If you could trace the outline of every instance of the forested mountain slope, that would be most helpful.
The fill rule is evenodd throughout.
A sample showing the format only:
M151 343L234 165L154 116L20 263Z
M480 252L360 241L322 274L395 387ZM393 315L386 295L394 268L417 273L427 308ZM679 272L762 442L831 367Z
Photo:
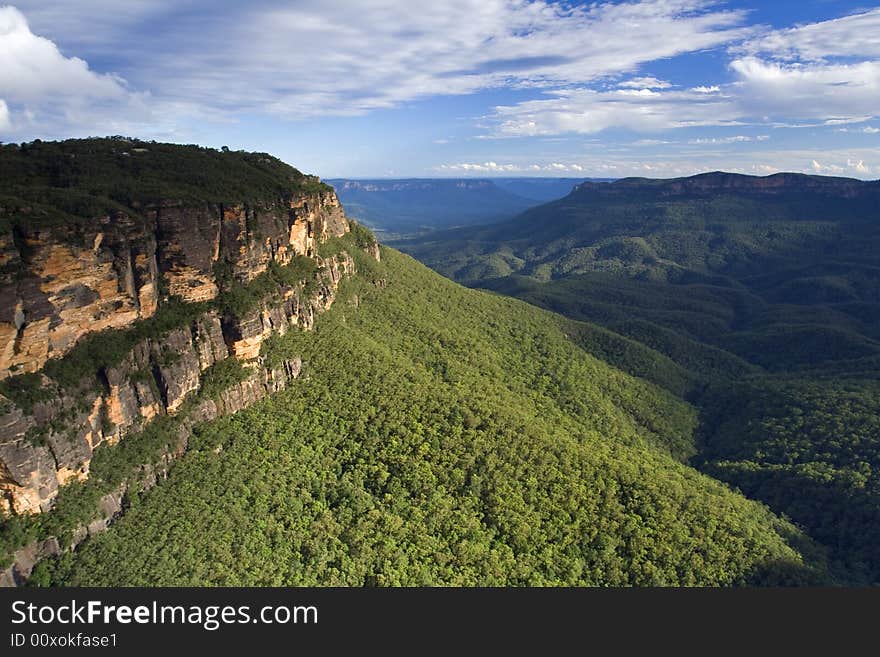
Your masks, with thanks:
M573 319L597 323L671 360L680 372L663 365L660 382L697 405L701 416L697 454L691 462L786 514L829 547L838 575L847 582L880 582L880 556L875 528L880 525L877 382L880 366L880 183L783 173L763 178L716 173L675 180L628 179L606 184L584 183L565 199L535 208L504 224L444 233L403 247L439 271L468 284L515 296Z
M655 585L819 582L826 577L820 554L791 525L681 462L690 453L697 420L694 409L657 385L631 377L591 356L588 349L613 351L626 341L516 301L457 286L391 249L383 249L381 264L353 249L359 274L341 283L337 303L317 320L314 332L292 332L265 342L262 353L268 362L301 356L304 372L296 384L234 416L197 427L188 452L173 466L169 479L132 505L112 529L86 542L79 550L37 567L36 581L72 584L380 584L570 584ZM646 367L648 355L631 352L633 367Z

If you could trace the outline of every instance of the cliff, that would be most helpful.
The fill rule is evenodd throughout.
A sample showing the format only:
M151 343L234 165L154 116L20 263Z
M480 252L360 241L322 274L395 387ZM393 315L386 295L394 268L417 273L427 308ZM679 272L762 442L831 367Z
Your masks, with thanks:
M143 209L141 216L120 211L81 225L41 225L23 221L8 225L0 237L0 379L21 372L36 372L50 359L62 356L89 332L122 328L154 315L159 301L170 295L191 303L216 299L222 284L217 275L229 274L239 283L247 283L263 273L272 262L287 266L296 255L314 256L316 245L347 230L347 222L333 190L295 196L286 202L194 205L178 201L163 201L155 207Z
M0 511L18 515L50 510L61 485L88 477L94 451L100 444L114 444L160 417L178 414L197 396L203 417L234 412L299 375L295 361L268 368L260 356L263 340L274 334L312 327L315 314L331 306L341 277L354 273L354 261L343 249L321 258L318 246L349 231L349 224L333 189L270 156L141 142L115 138L0 146L0 393ZM360 247L378 256L374 243Z
M72 480L87 478L93 451L103 443L113 444L157 417L176 413L191 395L200 392L211 369L231 357L252 366L253 373L243 382L236 382L235 394L224 390L219 400L211 400L219 414L236 411L294 378L300 370L293 362L278 370L266 371L259 361L261 344L268 336L295 328L305 330L312 328L315 314L331 306L340 278L354 272L354 263L346 253L326 259L318 258L319 267L309 293L301 286L288 287L277 296L261 301L255 309L242 316L224 315L214 308L198 315L184 325L136 343L119 364L98 369L94 376L86 376L71 389L65 389L44 374L39 374L40 399L27 409L0 395L0 407L6 410L0 417L0 509L16 514L36 513L50 508L60 486Z

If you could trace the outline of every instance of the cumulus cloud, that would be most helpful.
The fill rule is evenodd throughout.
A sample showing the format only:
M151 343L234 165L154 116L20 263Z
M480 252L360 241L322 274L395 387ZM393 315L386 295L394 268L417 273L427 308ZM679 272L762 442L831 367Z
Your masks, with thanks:
M7 134L39 123L44 134L53 132L51 126L56 125L64 134L77 125L91 128L101 124L105 128L120 124L125 117L139 116L145 119L149 114L144 103L147 96L130 92L124 81L118 76L93 72L84 60L76 57L65 57L53 42L32 32L23 14L14 7L0 7L0 92L4 100L0 113L0 130Z
M738 77L737 91L744 111L756 116L769 115L804 120L821 119L830 124L852 120L864 120L880 113L880 61L868 61L852 64L791 64L764 61L753 56L733 61L731 67Z
M3 99L0 99L0 132L2 132L11 129L11 124L8 107L6 103Z
M645 89L665 89L672 86L670 82L664 80L660 80L654 77L637 77L618 83L618 87L624 88Z
M880 115L880 60L873 59L880 51L880 9L861 14L769 33L732 47L729 67L734 79L727 83L695 86L685 91L675 90L671 84L650 84L653 78L638 78L622 83L616 91L603 92L587 87L548 91L544 98L496 108L489 118L492 134L501 137L545 135L568 133L595 133L612 127L643 131L656 131L699 126L719 126L763 124L777 126L831 125L866 121Z
M0 7L0 87L6 97L15 102L26 102L40 100L47 96L70 97L118 98L125 95L126 91L120 79L110 75L99 75L90 70L86 62L79 58L63 56L54 43L32 33L23 14L14 7Z

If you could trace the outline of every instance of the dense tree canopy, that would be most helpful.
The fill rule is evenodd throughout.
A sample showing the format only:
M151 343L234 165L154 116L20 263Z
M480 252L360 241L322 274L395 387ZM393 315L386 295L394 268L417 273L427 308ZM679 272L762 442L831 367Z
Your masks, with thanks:
M268 342L263 353L269 359L299 355L304 361L301 381L238 415L198 427L189 451L173 466L170 479L137 501L113 528L62 559L39 566L35 581L74 584L333 584L337 585L512 584L668 585L817 582L826 576L821 555L792 525L680 462L693 452L694 409L661 388L622 373L583 351L569 322L520 302L458 287L392 250L384 249L381 265L359 256L360 275L342 284L339 299L311 333L292 332Z

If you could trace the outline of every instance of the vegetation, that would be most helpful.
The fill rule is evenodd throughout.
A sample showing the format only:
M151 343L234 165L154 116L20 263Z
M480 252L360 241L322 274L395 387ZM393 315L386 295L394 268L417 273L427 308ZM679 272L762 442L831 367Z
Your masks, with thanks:
M248 372L237 359L229 358L214 365L202 373L202 382L198 395L188 398L174 416L160 416L146 425L142 431L127 435L117 446L101 445L95 450L91 461L89 478L83 482L74 482L61 487L51 511L35 515L2 517L0 524L0 568L11 564L13 552L29 542L54 536L58 538L63 549L69 545L75 532L100 516L99 499L125 485L128 507L137 502L141 490L159 468L164 468L169 455L183 448L188 434L179 418L185 418L201 399L214 399L225 390L246 378ZM41 583L43 575L38 574L33 583Z
M703 469L718 478L736 483L748 496L764 500L802 526L816 539L830 547L839 580L857 582L877 582L880 577L880 479L880 382L848 379L828 381L762 379L722 389L714 389L706 395L705 440L699 451Z
M442 234L405 247L439 271L464 282L514 296L579 321L601 324L608 334L593 326L572 333L584 348L624 370L654 382L699 407L702 423L693 464L788 516L828 548L837 580L852 583L880 583L878 540L877 387L880 376L880 272L875 254L880 250L880 187L877 183L788 175L784 187L770 195L741 177L709 174L677 181L628 180L610 185L585 185L565 199L536 208L505 224Z
M318 274L318 267L314 259L298 255L293 257L289 265L281 265L273 261L266 270L244 286L231 279L224 285L221 293L212 304L224 314L239 318L243 318L258 308L263 301L276 294L283 288L291 288L301 286L310 286Z
M29 143L0 145L0 220L74 224L122 210L128 213L167 199L199 203L234 203L283 200L300 192L315 193L330 190L328 186L267 154L150 142L120 137L65 140L61 142L44 142L37 140Z
M227 358L209 367L202 375L202 386L199 393L206 398L215 399L221 392L246 379L250 372L243 366L240 360L233 358Z
M290 332L267 343L266 352L304 359L304 372L297 384L239 414L197 427L186 454L173 465L169 479L131 506L111 530L88 540L77 552L38 565L34 582L86 585L189 584L238 585L612 584L670 585L821 582L827 577L822 555L793 526L682 463L692 451L697 419L693 408L656 385L633 378L589 355L571 339L574 323L518 301L460 288L390 249L383 250L381 265L353 247L361 274L341 284L339 301L317 320L315 332Z
M296 384L240 413L188 428L182 419L203 399L214 398L249 375L237 360L223 361L203 372L201 390L172 417L161 417L115 446L96 449L87 481L63 486L52 512L0 522L0 553L7 564L15 547L53 535L68 545L76 530L98 517L101 496L125 489L125 513L112 529L87 540L77 550L39 564L30 581L40 585L708 585L879 583L880 280L876 194L851 181L791 178L800 188L769 195L738 187L740 180L718 175L689 182L626 181L615 185L584 184L567 197L501 225L438 234L407 247L440 271L491 292L463 288L388 248L378 263L365 253L373 238L362 225L318 247L322 258L347 250L357 261L358 276L341 281L337 300L309 332L291 331L263 342L264 365L301 357L302 373ZM114 139L0 147L0 216L70 224L119 207L134 211L160 197L223 203L225 199L276 198L292 188L321 190L320 184L268 156ZM298 257L287 267L273 266L245 286L235 281L230 265L217 264L221 294L213 304L164 303L156 317L127 329L90 336L42 372L59 387L78 386L85 375L118 362L138 340L162 334L212 308L239 318L315 276L315 261ZM26 409L56 393L37 374L0 382L1 394ZM144 496L143 487L167 473L168 478ZM706 191L705 183L723 184L724 193Z
M28 414L32 412L34 404L39 402L48 401L54 397L54 393L49 387L45 386L39 374L33 373L28 373L4 379L0 382L0 393Z

